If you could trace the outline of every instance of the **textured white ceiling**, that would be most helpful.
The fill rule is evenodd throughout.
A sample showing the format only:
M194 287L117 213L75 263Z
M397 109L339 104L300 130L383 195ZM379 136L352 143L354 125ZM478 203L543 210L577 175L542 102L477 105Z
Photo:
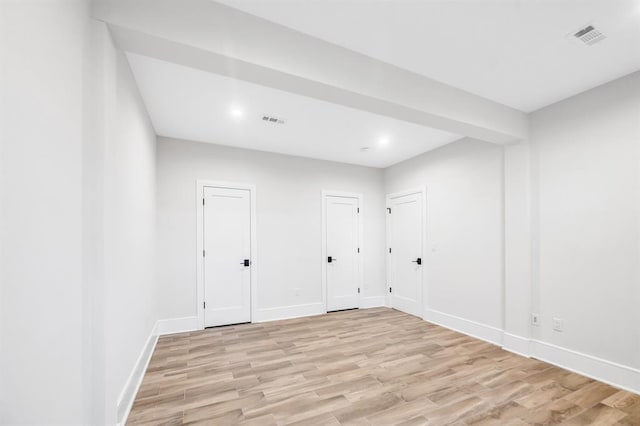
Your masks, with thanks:
M129 61L155 129L159 135L245 148L376 167L385 167L456 140L462 136L306 97L134 54L128 54ZM285 124L273 124L262 120L263 114L285 119ZM361 151L361 147L370 147L366 152Z
M343 0L217 0L227 5L454 86L467 91L524 111L534 110L640 69L640 0ZM593 47L581 47L567 40L565 35L588 23L593 23L607 35L607 39Z

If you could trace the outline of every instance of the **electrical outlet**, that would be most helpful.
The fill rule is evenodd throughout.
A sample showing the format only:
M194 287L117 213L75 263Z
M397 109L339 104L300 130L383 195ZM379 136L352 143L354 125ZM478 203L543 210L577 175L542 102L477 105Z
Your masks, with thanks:
M555 317L553 319L553 328L555 331L562 332L564 328L563 319Z
M532 313L531 316L531 324L534 326L539 326L539 315L536 313Z

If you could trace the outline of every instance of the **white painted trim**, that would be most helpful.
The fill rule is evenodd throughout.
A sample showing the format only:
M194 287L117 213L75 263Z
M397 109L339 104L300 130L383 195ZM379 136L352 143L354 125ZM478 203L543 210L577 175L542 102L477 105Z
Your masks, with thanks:
M556 366L633 393L640 394L640 369L624 365L573 350L537 340L530 339L504 332L498 328L434 310L427 310L425 320L502 347L503 349L525 357L532 357Z
M186 332L195 331L199 329L199 324L197 315L189 317L166 319L158 320L157 325L157 335L163 335Z
M640 370L635 368L610 361L590 355L537 340L532 340L533 352L533 357L540 360L619 388L625 390L638 394L640 394Z
M532 349L532 343L530 339L505 332L503 334L503 341L502 348L508 351L524 357L531 357Z
M357 222L358 230L357 243L360 250L357 263L358 272L357 273L358 286L360 289L358 296L358 307L362 307L362 295L364 291L364 265L363 261L364 257L363 238L364 231L363 228L363 217L364 213L363 202L363 195L360 193L353 193L337 191L321 190L322 201L321 238L321 275L322 295L324 307L324 312L328 312L328 300L327 269L327 243L326 239L327 235L327 214L326 210L327 206L326 199L330 196L357 199L359 212Z
M385 247L386 269L386 285L385 290L386 306L392 307L392 295L388 288L393 287L392 266L391 261L393 253L389 253L391 229L391 215L387 209L391 208L391 199L419 193L421 194L421 227L422 245L421 250L423 262L422 267L421 285L420 294L422 310L426 312L428 304L428 290L426 281L428 264L426 255L427 233L427 187L423 187L387 194L385 199L386 233Z
M318 302L317 303L313 303L294 305L279 307L265 308L257 309L255 313L254 322L263 322L286 319L317 315L326 314L326 304Z
M429 322L433 323L488 342L500 346L502 345L503 331L499 328L491 326L438 311L437 310L427 309L425 312L425 320Z
M203 226L204 215L202 202L204 195L204 188L209 187L248 190L250 193L250 204L251 228L250 232L251 250L251 263L250 267L251 279L251 321L254 321L256 309L256 301L258 277L257 234L256 230L257 222L256 186L252 184L237 183L221 181L215 181L198 179L196 182L196 221L197 225L196 260L197 271L196 278L196 294L197 292L196 309L199 329L204 329L204 322L205 322L203 305L204 301L204 263L202 255L204 243Z
M530 339L504 332L501 329L438 311L427 309L425 313L425 320L444 327L500 346L504 349L526 357L531 356L548 363L634 393L640 394L640 369L624 365L541 341ZM126 421L156 345L159 335L199 330L197 317L185 317L157 321L119 396L117 405L118 425L124 425ZM280 307L257 309L253 322L262 322L325 314L325 303L312 303ZM363 308L385 306L386 297L382 296L363 297Z
M177 318L157 320L137 360L123 388L118 397L116 408L117 424L119 426L125 425L145 374L156 346L159 336L164 335L182 332L194 331L198 329L198 317L191 317Z
M156 345L158 338L157 334L158 322L156 322L140 353L124 386L117 399L116 412L117 425L125 425L134 401L147 369Z
M385 307L387 306L387 298L384 296L370 296L366 297L361 298L361 308L366 309L366 308Z

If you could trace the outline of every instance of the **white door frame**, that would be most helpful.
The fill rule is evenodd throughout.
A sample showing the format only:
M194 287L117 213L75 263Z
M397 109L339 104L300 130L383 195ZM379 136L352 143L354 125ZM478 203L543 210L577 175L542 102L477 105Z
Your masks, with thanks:
M322 247L321 251L322 289L322 294L324 309L326 313L328 310L327 281L327 243L326 239L327 235L327 207L326 198L329 196L337 197L354 198L358 199L359 212L357 216L358 232L357 241L360 252L357 258L357 266L358 270L357 275L358 286L360 289L358 296L358 307L362 308L362 297L364 289L363 286L364 281L363 254L363 221L362 219L364 210L363 207L363 195L360 193L353 193L337 191L321 190L322 204Z
M420 294L422 310L422 318L426 318L427 302L427 284L426 273L428 265L426 251L427 243L427 228L426 224L427 216L426 207L427 187L420 187L413 189L387 194L385 206L386 224L386 277L387 283L385 300L387 306L391 306L391 295L389 291L390 283L393 288L392 275L392 268L391 257L392 253L389 254L391 230L391 218L388 209L391 208L391 199L419 193L421 194L421 233L422 239L421 249L423 262L422 266L421 285Z
M256 186L252 184L247 184L197 179L196 184L196 221L197 225L196 260L197 269L196 282L197 303L196 308L199 329L204 329L205 320L204 309L204 294L205 294L203 249L204 245L204 211L203 207L204 193L205 188L209 187L230 189L247 190L250 192L250 253L251 260L250 267L250 273L251 277L250 288L251 322L255 316L255 312L256 306L255 299L257 292L257 267L258 263L257 254L256 223Z

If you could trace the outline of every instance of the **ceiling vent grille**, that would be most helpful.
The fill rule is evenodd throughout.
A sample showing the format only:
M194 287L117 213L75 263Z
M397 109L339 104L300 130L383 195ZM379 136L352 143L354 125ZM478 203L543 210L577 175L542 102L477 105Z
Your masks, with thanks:
M589 25L573 33L572 37L583 44L591 46L605 39L606 37L602 32L597 29L592 25Z
M279 118L267 115L262 115L261 119L262 119L263 122L265 122L273 124L283 124L285 123L284 119Z

